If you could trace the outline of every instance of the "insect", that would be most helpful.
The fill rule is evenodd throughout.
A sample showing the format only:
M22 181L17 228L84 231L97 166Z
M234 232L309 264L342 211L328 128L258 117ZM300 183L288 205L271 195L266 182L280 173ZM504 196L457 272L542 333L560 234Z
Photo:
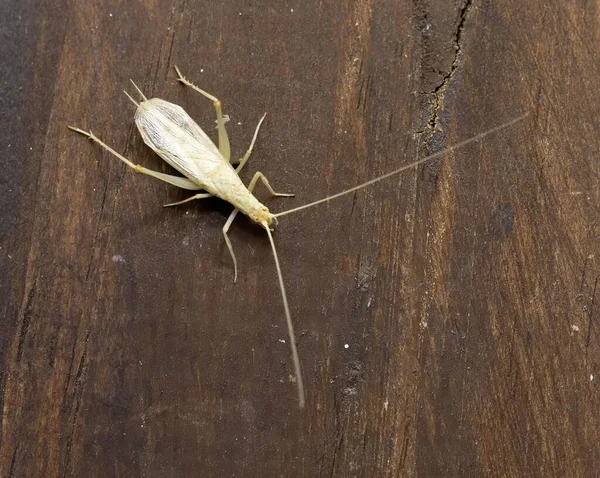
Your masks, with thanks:
M448 153L514 124L526 117L527 113L445 149L354 187L328 197L307 204L274 214L251 194L260 179L273 196L293 196L293 194L275 192L266 177L260 172L256 172L246 188L238 175L249 159L265 115L259 121L248 149L235 168L232 164L229 140L225 126L227 118L223 115L221 103L217 98L189 82L175 66L179 81L212 101L216 112L218 135L218 146L214 144L208 136L188 114L179 106L158 98L148 99L132 80L131 82L143 100L138 103L126 92L127 97L136 105L135 122L145 143L172 167L181 173L183 177L156 172L133 163L103 142L91 132L69 125L70 129L87 137L118 158L136 172L151 176L186 190L203 191L181 201L164 205L175 206L190 201L214 196L231 203L234 207L222 230L223 235L234 265L234 283L237 278L237 261L227 233L237 214L241 212L266 231L273 253L290 341L299 405L302 409L305 404L305 393L293 326L281 269L270 226L277 225L277 218L292 213L323 203L365 187Z

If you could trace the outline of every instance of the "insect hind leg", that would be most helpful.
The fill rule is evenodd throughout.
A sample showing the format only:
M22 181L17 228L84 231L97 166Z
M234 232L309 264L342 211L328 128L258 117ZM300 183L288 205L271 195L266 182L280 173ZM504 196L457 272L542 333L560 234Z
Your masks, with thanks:
M174 66L178 76L178 81L204 96L213 102L216 112L217 118L218 134L219 150L223 157L228 161L230 161L230 145L225 126L226 121L222 113L222 106L220 100L214 96L196 86L185 78L181 73L177 66Z
M176 206L195 200L199 199L203 199L213 197L213 195L209 193L200 193L193 196L192 196L180 201L166 204L163 205L163 207L169 207Z
M73 126L68 126L69 129L85 136L90 140L100 145L104 149L119 159L136 172L157 178L158 179L183 189L192 190L199 190L203 188L187 178L167 174L154 171L139 165L135 164L113 149L97 137L90 131L89 132Z

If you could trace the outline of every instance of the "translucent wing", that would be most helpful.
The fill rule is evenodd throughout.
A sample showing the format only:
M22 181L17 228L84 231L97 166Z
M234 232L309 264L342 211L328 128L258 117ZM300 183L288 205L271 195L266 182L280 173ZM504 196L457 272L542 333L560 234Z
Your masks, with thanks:
M160 99L154 98L140 104L135 115L135 121L145 143L170 165L195 183L203 187L211 182L211 175L218 168L227 162L220 154L218 149L207 135L181 107Z

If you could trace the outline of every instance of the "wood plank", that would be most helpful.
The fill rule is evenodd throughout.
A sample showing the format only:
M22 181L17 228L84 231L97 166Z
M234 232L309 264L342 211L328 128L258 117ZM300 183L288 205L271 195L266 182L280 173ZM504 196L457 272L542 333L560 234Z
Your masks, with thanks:
M590 2L386 1L230 2L145 0L137 2L6 1L0 6L3 170L0 192L0 312L1 476L342 476L595 476L600 460L598 280L600 273L600 204L597 127L598 8ZM516 126L357 193L282 219L275 234L297 332L307 392L307 408L299 411L291 376L293 370L274 266L266 236L245 218L237 219L230 233L240 266L238 284L232 284L233 269L220 232L231 206L212 199L163 210L162 204L184 199L189 193L128 171L122 164L65 127L68 123L89 129L133 161L163 172L172 172L143 143L133 123L134 109L122 92L133 78L147 94L180 104L215 138L214 112L209 102L176 82L173 66L177 64L188 78L223 100L234 156L244 153L260 115L269 113L243 180L262 170L277 190L296 192L296 199L270 199L264 190L257 193L276 212L332 194L440 150L528 111L529 118Z

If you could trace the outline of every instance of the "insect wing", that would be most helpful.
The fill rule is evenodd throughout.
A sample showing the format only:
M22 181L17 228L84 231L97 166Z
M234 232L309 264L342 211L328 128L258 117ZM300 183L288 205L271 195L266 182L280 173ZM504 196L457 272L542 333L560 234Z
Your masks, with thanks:
M135 116L135 121L145 143L170 165L191 180L202 186L208 182L212 172L226 161L221 155L217 147L195 121L179 106L160 99L154 98L140 104Z

